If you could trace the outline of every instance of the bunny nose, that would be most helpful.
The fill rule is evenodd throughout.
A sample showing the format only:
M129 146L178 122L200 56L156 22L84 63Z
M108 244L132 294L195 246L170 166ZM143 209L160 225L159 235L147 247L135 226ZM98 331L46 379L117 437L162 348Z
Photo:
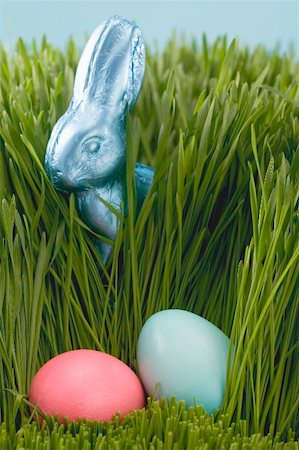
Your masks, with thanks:
M46 170L53 186L57 189L64 192L69 192L74 190L74 187L72 182L70 178L64 173L48 159L46 162Z
M63 175L59 170L53 172L50 177L52 185L57 189L61 191L69 193L78 190L74 185L74 183L71 179L71 178L66 175Z
M57 156L57 152L55 148L53 152L51 147L49 147L46 152L45 165L46 171L50 179L52 185L57 189L61 191L66 192L74 191L74 183L70 177L71 171Z

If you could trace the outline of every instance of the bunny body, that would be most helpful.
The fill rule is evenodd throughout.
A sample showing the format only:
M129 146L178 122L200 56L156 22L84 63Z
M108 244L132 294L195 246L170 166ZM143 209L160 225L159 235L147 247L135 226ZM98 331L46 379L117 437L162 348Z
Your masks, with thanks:
M102 199L121 213L125 200L126 119L127 108L132 109L138 96L144 75L145 61L144 45L139 28L119 17L115 16L97 28L89 39L79 62L74 83L73 98L66 112L54 126L46 151L45 166L53 185L58 189L65 192L75 192L78 208L82 217L92 229L114 240L118 227L118 217L103 203ZM135 175L138 206L140 206L152 182L154 171L148 166L136 164ZM106 260L111 250L105 249L102 256Z

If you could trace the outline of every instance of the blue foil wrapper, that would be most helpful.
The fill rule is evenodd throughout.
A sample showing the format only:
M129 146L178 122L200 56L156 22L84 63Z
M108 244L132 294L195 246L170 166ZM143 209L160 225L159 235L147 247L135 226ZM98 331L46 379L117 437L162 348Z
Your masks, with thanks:
M145 69L145 53L143 40L139 28L123 18L116 16L97 27L91 36L82 54L76 73L73 92L73 97L67 110L54 126L46 149L45 166L52 183L56 189L69 193L75 192L78 210L82 218L94 231L112 239L115 238L119 223L117 216L103 203L106 202L121 214L126 203L125 192L126 183L125 176L125 166L126 150L126 120L127 110L133 108L140 91ZM154 172L151 167L136 163L135 172L137 203L139 209L153 181ZM112 248L102 243L98 244L104 262L109 258Z

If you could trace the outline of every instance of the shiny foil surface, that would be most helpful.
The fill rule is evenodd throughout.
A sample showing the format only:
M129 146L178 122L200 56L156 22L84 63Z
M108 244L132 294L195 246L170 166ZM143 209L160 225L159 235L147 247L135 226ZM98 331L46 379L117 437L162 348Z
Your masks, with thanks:
M120 213L126 204L125 191L125 166L126 150L126 119L127 109L132 109L139 94L144 74L145 64L145 52L143 40L139 28L123 18L115 16L97 27L87 43L80 59L76 73L73 92L73 97L67 110L54 126L47 147L45 161L46 170L54 187L59 190L68 193L75 192L78 210L82 219L95 231L113 240L115 238L119 223L116 215L103 203L106 202ZM136 164L135 173L137 204L140 208L153 180L154 172L151 167L141 164ZM98 247L105 262L113 249L106 244L98 243Z

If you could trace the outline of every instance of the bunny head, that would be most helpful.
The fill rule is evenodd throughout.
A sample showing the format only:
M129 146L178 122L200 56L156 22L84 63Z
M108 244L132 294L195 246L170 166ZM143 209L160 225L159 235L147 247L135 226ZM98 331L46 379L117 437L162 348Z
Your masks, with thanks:
M58 121L54 127L46 151L45 166L53 185L58 189L65 191L80 191L97 187L118 177L125 165L126 137L126 117L127 109L133 107L139 93L144 75L145 59L144 45L141 33L138 27L119 17L115 16L97 28L90 38L82 54L76 73L72 100L66 112Z

